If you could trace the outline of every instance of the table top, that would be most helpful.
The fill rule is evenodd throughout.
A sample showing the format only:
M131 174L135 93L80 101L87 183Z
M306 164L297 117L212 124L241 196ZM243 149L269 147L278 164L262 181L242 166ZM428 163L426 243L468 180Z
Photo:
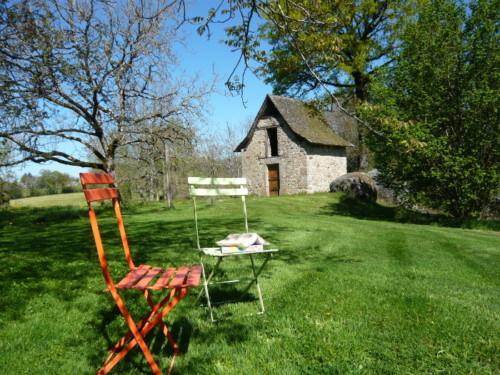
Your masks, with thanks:
M222 253L222 251L221 247L215 247L211 248L201 248L200 250L204 252L206 255L213 256L221 257L238 255L259 254L265 254L274 253L279 251L279 249L269 249L261 250L245 251L230 253Z

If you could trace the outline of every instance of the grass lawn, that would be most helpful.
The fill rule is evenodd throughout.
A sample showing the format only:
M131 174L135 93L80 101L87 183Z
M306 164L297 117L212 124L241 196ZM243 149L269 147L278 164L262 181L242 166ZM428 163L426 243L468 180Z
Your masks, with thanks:
M82 192L75 193L58 194L35 197L31 197L11 200L10 203L11 207L41 207L64 206L86 206L86 202Z
M395 221L397 215L393 208L349 205L333 193L248 199L250 227L280 249L260 278L267 311L265 315L247 317L244 313L258 309L255 300L218 308L217 313L232 319L210 324L206 311L195 303L193 294L182 301L168 316L173 333L183 352L176 360L173 374L500 374L500 234L486 230L469 230L431 225L403 224ZM125 333L125 325L110 296L101 292L104 286L85 208L77 207L0 209L0 367L2 374L94 374L105 359L107 348ZM168 211L158 204L124 206L123 211L135 262L166 266L197 265L191 202L185 202ZM208 245L231 232L241 231L234 221L240 202L230 199L200 205L201 238L208 238ZM104 211L100 225L105 237L113 239L107 245L112 271L122 272L125 266L111 214ZM135 348L111 373L118 374L151 373L139 349ZM171 352L158 329L148 336L152 350L162 369L167 370ZM125 297L139 316L146 302L132 294ZM238 268L238 262L227 262L227 267Z

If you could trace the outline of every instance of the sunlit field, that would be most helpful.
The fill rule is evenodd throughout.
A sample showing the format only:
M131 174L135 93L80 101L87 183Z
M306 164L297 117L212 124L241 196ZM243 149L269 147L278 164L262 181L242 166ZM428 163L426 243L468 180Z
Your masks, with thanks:
M195 299L196 291L186 298L166 317L182 353L175 362L173 374L457 374L498 374L500 370L500 309L500 235L485 228L470 230L432 224L422 225L398 222L398 215L394 208L345 200L334 194L309 195L248 199L250 227L280 250L269 263L260 280L267 310L263 316L245 316L258 309L255 292L240 303L215 308L217 315L228 319L211 324L207 312ZM126 332L126 327L110 296L101 291L105 288L85 208L78 202L72 207L0 209L0 290L0 366L2 374L95 374L106 357L106 350ZM123 205L123 213L135 262L168 267L199 264L196 250L192 204L180 201L174 209L166 210L162 204ZM201 236L209 246L229 233L242 231L238 218L241 201L226 199L199 204ZM99 207L100 226L105 239L112 273L121 275L126 266L112 215L106 207ZM150 368L139 349L135 348L112 370L113 374L149 374ZM146 338L162 370L167 372L172 352L161 331L157 329ZM126 292L125 298L138 318L146 310L144 300ZM237 262L226 261L227 272L239 270ZM78 201L77 194L59 195ZM221 294L236 292L231 289L217 291Z

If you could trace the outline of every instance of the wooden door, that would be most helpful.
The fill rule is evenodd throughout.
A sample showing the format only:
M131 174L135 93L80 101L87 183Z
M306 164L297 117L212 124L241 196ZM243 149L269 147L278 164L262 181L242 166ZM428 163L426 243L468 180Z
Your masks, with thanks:
M268 173L269 195L271 196L275 196L279 195L280 186L279 171L279 166L280 165L277 164L273 165L268 165Z

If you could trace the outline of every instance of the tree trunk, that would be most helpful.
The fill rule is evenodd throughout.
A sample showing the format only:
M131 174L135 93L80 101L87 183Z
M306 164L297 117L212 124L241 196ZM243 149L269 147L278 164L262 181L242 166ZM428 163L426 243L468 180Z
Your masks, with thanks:
M105 173L113 174L114 175L115 166L114 161L114 157L110 156L107 156L104 161L103 164L103 168Z
M164 166L164 198L167 202L167 208L171 208L173 205L172 192L171 169L171 159L169 147L167 141L163 139L164 151L164 157L165 161Z
M147 187L148 197L148 202L150 202L154 201L155 195L155 163L155 159L154 154L150 156L148 163L147 177L148 181ZM154 152L154 147L155 146L151 145L151 153L153 154Z
M356 71L351 74L354 80L355 92L356 99L357 99L362 102L366 100L366 93L367 85L369 82L369 78L359 71Z
M368 150L364 144L364 140L363 129L362 130L358 124L358 150L356 160L356 170L364 170L369 168ZM352 76L354 80L355 88L355 96L358 101L363 102L366 100L366 94L367 86L370 80L368 76L365 75L361 72L357 71L352 73Z

